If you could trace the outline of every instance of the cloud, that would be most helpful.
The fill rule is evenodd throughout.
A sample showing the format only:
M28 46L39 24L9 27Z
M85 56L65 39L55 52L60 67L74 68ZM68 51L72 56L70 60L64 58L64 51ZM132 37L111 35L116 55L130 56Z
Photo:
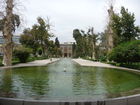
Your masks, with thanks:
M95 32L101 32L103 31L105 26L106 26L107 12L107 4L106 0L25 0L27 1L24 0L23 5L24 5L26 9L23 13L25 14L26 21L26 27L31 27L35 22L36 24L36 18L39 16L41 16L45 18L50 16L51 22L54 25L53 30L54 34L59 37L59 38L61 42L70 41L74 41L72 37L72 35L73 29L77 28L87 30L87 29L89 26L93 26L95 28ZM139 7L138 5L140 2L139 0L117 0L115 5L116 9L116 11L120 11L119 10L122 5L129 9L130 12L134 12L136 16L136 23L137 25L140 24L140 18Z

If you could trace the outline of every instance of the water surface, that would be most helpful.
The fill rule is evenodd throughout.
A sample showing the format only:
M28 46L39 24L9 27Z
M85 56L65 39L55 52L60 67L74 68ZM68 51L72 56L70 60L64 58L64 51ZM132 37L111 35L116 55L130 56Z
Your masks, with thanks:
M105 68L93 67L82 67L74 62L70 59L61 59L60 61L47 65L49 66L35 67L30 67L16 68L10 69L0 70L0 97L11 97L23 99L27 99L44 100L49 99L47 100L64 99L103 99L107 98L118 97L126 95L135 94L135 92L131 92L132 90L139 89L140 87L140 75L138 75L128 72L121 70ZM137 93L140 93L138 90Z

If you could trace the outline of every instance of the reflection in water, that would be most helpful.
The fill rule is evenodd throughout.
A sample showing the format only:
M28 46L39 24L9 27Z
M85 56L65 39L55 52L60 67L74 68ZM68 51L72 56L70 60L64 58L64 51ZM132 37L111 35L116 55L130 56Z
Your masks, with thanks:
M40 67L36 67L30 68L31 67L27 68L26 67L26 71L25 68L20 68L20 70L14 70L15 74L19 76L18 77L22 83L21 86L23 90L22 90L24 93L24 97L28 98L28 99L32 97L35 99L41 99L39 98L44 97L45 93L46 95L49 90L49 86L48 83L49 79L48 77L49 73L48 72L47 67L43 68L43 69ZM21 94L22 96L23 98L23 94Z
M90 97L97 96L93 98L96 99L100 99L98 98L102 99L105 98L106 91L105 84L104 84L102 76L103 74L102 70L98 68L90 67L79 67L79 69L76 69L74 74L73 77L73 88L74 92L76 95L77 97L77 95L85 97L85 95L89 97ZM82 91L82 95L81 93Z
M128 95L137 94L132 91L130 91L130 93L126 91L133 90L135 88L137 88L139 90L138 88L140 88L140 75L135 74L124 71L119 70L115 69L116 70L111 70L107 69L109 70L104 71L104 76L103 74L104 81L103 81L106 85L107 93L108 91L107 97L111 98L116 97L125 96L123 95Z
M16 95L14 91L12 90L14 90L13 87L13 82L12 73L11 69L6 69L0 73L2 74L0 77L0 96L5 97L16 97Z
M41 100L52 99L70 99L68 98L77 99L83 99L87 98L102 99L109 97L118 97L124 95L122 92L126 92L140 87L140 76L127 72L119 70L113 69L102 68L90 67L82 67L77 64L70 59L63 59L59 61L44 67L31 67L15 68L12 70L0 70L0 97L9 97L24 98Z

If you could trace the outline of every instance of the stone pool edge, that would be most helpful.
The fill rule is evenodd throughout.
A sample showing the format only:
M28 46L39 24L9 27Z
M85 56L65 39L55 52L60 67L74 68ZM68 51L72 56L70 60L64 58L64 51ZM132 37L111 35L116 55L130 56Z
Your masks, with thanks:
M30 100L24 99L8 98L0 98L0 105L140 105L140 94L138 94L136 95L128 96L116 98L101 100L93 100L95 99L91 100L93 99L87 100L89 99L85 100L75 100L77 101L70 100L64 101L66 100Z
M60 60L61 59L55 58L51 59L53 60L48 59L42 60L37 60L30 62L26 63L22 63L11 66L1 66L0 69L4 69L13 68L23 67L27 67L40 66L45 66L49 64L53 63Z
M140 70L136 69L134 69L123 67L114 66L112 65L99 62L95 62L87 60L81 59L82 58L78 59L72 59L72 60L81 66L85 66L94 67L98 67L107 68L111 68L118 69L131 72L135 73L140 74ZM86 60L87 62L85 65Z

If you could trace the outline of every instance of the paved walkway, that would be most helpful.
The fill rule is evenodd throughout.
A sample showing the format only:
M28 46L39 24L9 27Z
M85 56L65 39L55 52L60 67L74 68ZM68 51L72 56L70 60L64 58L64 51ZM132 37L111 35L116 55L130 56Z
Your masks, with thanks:
M100 67L112 68L121 69L128 71L139 72L140 74L140 70L133 69L122 67L114 66L112 65L99 62L89 61L91 60L86 60L79 58L77 59L73 59L73 61L74 61L82 66L87 66Z
M74 61L81 65L82 66L87 66L100 67L113 68L127 70L125 71L139 72L140 74L140 70L138 70L122 67L114 66L112 65L99 62L97 62L86 60L79 58L77 59L73 59L73 61ZM37 66L42 66L46 65L50 63L52 63L59 60L60 59L54 58L51 59L53 60L48 59L44 60L38 60L31 62L26 63L22 63L15 65L6 67L2 66L4 67L0 67L0 69L8 68L21 67Z
M56 58L52 58L52 60L50 59L41 60L37 60L30 62L26 63L22 63L11 66L5 67L3 66L4 67L0 67L0 69L6 68L10 68L11 67L11 68L18 67L23 67L36 66L43 66L54 62L60 60Z

